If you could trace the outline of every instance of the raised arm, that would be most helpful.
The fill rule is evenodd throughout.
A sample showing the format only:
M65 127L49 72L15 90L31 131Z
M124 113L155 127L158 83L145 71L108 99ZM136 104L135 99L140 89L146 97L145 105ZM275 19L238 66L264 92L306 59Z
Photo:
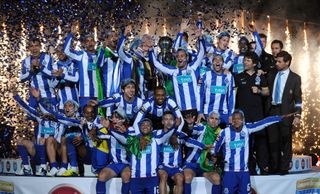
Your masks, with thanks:
M184 144L188 147L193 148L197 148L201 150L205 149L206 145L194 139L187 136L188 135L182 132L176 132L177 136L178 134L178 139L179 143Z
M40 109L45 113L47 113L55 116L55 117L58 121L59 122L64 125L69 126L77 126L75 127L81 126L81 121L76 119L70 118L64 117L66 116L61 115L56 111L54 111L50 109L46 109L45 106L42 105L42 103L39 103Z
M152 62L158 70L164 73L165 74L172 76L177 69L176 67L160 63L156 57L153 50L150 50L149 53L149 58L150 62Z
M64 52L66 55L74 60L79 61L81 61L82 57L82 52L73 50L72 51L71 47L73 36L73 34L71 33L69 33L65 41L64 46Z
M119 40L117 47L118 55L119 53L119 58L126 63L131 64L133 61L132 57L128 54L126 53L124 49L125 49L125 43L126 37L127 36L123 35L122 36Z
M22 66L20 76L20 82L22 83L26 81L30 80L33 75L33 74L30 70L30 68L27 68L26 61L26 60L30 58L27 58L22 61Z
M39 121L43 120L40 117L40 116L39 112L35 109L29 106L23 101L19 95L16 95L13 97L15 100L21 107L24 111L25 112L30 116L34 118L38 121Z
M130 24L125 28L124 33L120 39L117 46L117 49L120 59L126 63L131 64L133 61L132 57L130 56L132 55L127 54L124 49L125 45L125 41L127 36L130 35L130 34L132 30L132 25Z
M117 103L119 103L121 99L121 97L119 93L115 94L113 96L106 99L102 100L99 101L98 104L99 107L110 107L116 104Z
M181 44L182 42L183 32L179 32L177 35L173 45L173 48L176 52L182 45Z
M204 40L202 36L199 36L199 48L196 58L194 59L193 60L189 65L189 67L191 67L195 72L201 64L203 59L205 55L205 48L204 44L205 46Z
M139 126L141 121L145 118L146 114L148 114L151 110L151 105L149 101L146 101L140 109L140 110L137 115L134 122L133 127L135 131L135 132L136 135L140 134Z
M257 122L251 124L247 124L246 126L250 134L251 133L257 132L261 130L262 130L266 127L273 124L281 121L282 119L282 117L278 116L272 116L268 117L264 119Z
M253 34L254 40L255 38L256 44L255 53L260 57L262 53L263 49L263 45L261 41L260 37L254 25L250 24L248 27L249 31Z
M118 132L113 129L110 129L111 135L116 138L119 142L125 145L127 144L127 134L121 133Z
M158 145L165 143L173 134L176 130L177 129L173 128L171 129L166 132L165 132L162 130L158 130L155 136L154 137Z
M182 40L183 34L188 27L188 23L189 21L185 19L182 19L180 26L180 32L178 33L173 45L173 47L175 50L176 52L179 48L180 47L184 46L186 45L182 45Z
M200 135L204 133L205 127L201 124L197 125L193 125L195 126L192 128L192 135Z

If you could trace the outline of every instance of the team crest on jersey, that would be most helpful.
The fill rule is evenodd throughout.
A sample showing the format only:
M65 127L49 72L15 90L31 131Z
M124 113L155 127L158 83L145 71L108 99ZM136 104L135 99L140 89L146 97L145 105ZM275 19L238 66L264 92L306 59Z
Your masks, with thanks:
M240 134L241 137L245 137L246 133L243 131L241 131Z
M229 80L227 76L224 80L224 81L227 85L229 82Z
M134 112L138 112L139 110L139 109L136 105L133 110Z
M226 194L230 193L229 192L228 188L224 188L224 189L223 193Z
M255 85L260 85L261 80L260 76L257 76L255 79Z
M68 72L73 72L73 67L71 66L70 65L67 69Z

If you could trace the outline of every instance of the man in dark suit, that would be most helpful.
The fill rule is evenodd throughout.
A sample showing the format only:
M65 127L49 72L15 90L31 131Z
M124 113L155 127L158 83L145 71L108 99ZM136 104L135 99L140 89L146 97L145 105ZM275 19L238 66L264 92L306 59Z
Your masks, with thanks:
M286 51L282 51L278 53L276 60L276 67L278 71L277 73L269 76L268 75L270 91L272 95L269 98L267 110L269 113L269 115L281 115L285 114L294 113L294 117L290 117L286 118L278 124L274 124L269 127L267 131L269 140L270 156L271 162L270 167L271 167L270 171L274 173L287 174L292 165L292 125L296 126L300 124L301 112L302 97L301 86L301 77L295 73L290 70L290 66L292 58L290 54Z

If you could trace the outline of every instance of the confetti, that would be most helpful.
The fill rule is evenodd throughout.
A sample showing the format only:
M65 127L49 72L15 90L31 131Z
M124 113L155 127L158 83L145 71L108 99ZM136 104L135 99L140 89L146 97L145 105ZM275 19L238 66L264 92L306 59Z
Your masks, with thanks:
M1 14L0 19L0 124L6 124L15 128L12 144L16 146L16 140L20 137L32 138L33 132L33 122L25 120L27 117L9 96L10 88L17 87L20 95L26 100L28 96L28 83L18 83L22 59L27 56L27 43L30 37L36 36L42 39L42 50L48 52L55 58L54 48L61 43L70 29L71 23L77 20L81 21L81 34L93 32L96 26L98 37L103 37L103 33L106 29L122 27L131 22L135 25L133 34L137 36L146 33L152 34L157 40L162 34L174 38L180 28L181 18L190 18L190 42L195 43L194 31L195 12L200 11L205 12L204 20L205 26L204 33L213 37L213 43L216 43L216 35L223 30L231 33L230 49L238 51L237 44L239 37L243 35L249 37L250 35L245 28L245 24L254 21L259 31L267 34L270 43L272 39L284 40L286 50L291 50L293 57L292 69L301 75L303 88L303 114L302 125L293 136L293 144L295 153L306 153L319 150L320 122L319 108L320 99L319 95L320 89L320 49L315 37L318 31L311 29L311 25L303 32L303 24L298 22L293 24L289 21L289 25L285 25L286 18L278 18L272 21L273 15L269 17L260 15L253 19L256 8L262 5L259 1L251 1L245 4L241 1L192 1L188 0L172 1L148 1L144 2L136 0L90 1L81 0L77 2L61 1L48 1L44 0L36 2L19 0L21 1L8 1L0 5ZM276 8L269 11L278 12L284 9L280 6L273 6ZM244 25L240 24L243 19ZM271 49L269 44L267 50ZM15 152L10 155L14 156Z

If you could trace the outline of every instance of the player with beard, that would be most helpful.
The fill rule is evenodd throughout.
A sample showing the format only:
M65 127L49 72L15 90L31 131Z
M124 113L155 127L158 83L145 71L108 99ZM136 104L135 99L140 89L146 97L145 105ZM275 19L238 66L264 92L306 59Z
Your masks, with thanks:
M112 110L116 109L120 107L125 110L127 116L129 120L129 123L132 125L136 116L140 109L143 103L142 99L136 96L136 84L134 80L132 79L125 79L127 80L123 80L122 85L121 87L122 91L121 93L117 93L110 97L103 100L97 101L93 100L89 101L89 104L93 106L105 107L106 108L111 107Z
M129 135L126 133L121 133L117 131L111 130L112 135L123 144L125 144L127 148L131 153L131 192L140 194L141 193L159 193L158 189L159 181L158 177L157 168L159 164L159 156L161 149L161 145L167 141L172 135L175 131L174 127L167 130L166 131L162 130L153 130L152 125L152 121L146 117L141 123L139 127L141 133L134 136ZM163 121L169 119L166 117L172 117L172 114L163 114ZM171 125L172 127L175 119L171 119ZM164 123L165 127L169 125Z
M135 129L137 129L140 123L145 117L149 118L154 121L153 122L153 126L155 129L159 129L163 127L162 123L162 119L163 113L167 111L171 111L175 116L176 120L175 125L177 128L179 125L178 131L180 131L183 126L184 122L181 112L176 103L173 99L166 95L166 91L164 87L160 86L157 86L154 92L154 97L148 99L142 106L135 119L134 126Z
M96 194L105 194L107 189L106 186L106 182L114 177L122 177L122 183L121 194L128 194L130 187L130 179L131 173L129 165L130 165L129 160L128 154L124 145L120 143L117 139L110 135L110 154L111 152L110 162L107 166L102 169L98 176L96 187ZM113 112L111 117L110 122L109 130L113 130L118 131L122 133L128 133L128 120L124 110L122 108L118 108Z
M198 116L197 122L200 122L201 120L205 120L209 113L213 111L218 112L223 123L228 124L231 122L231 115L234 110L235 102L234 79L230 72L224 73L223 70L223 57L220 55L216 55L213 60L213 67L211 71L209 71L204 75L200 90L200 114Z
M262 130L266 127L274 123L280 122L282 118L291 116L294 114L290 114L282 116L278 116L268 117L262 120L252 124L245 124L244 113L240 110L235 110L232 115L232 125L228 127L221 131L218 137L214 148L211 152L214 156L218 153L220 149L223 149L223 158L225 163L224 168L223 181L223 192L231 194L237 193L242 194L249 194L251 189L250 188L250 175L248 171L249 144L249 134Z
M100 76L97 72L97 68L100 67L104 60L104 53L103 49L98 53L96 49L96 42L92 33L85 36L84 40L84 44L85 50L77 51L71 49L71 46L73 38L79 31L78 24L73 24L71 27L71 33L67 37L64 44L64 53L73 60L77 61L79 70L79 104L81 109L86 105L89 100L98 98L98 91L99 93L98 84L98 80L100 80Z
M196 58L190 63L188 63L188 54L186 50L182 49L178 49L176 59L177 63L177 67L175 67L165 64L160 63L157 59L152 49L149 51L149 55L150 61L152 61L157 69L167 75L171 77L174 86L175 98L178 105L183 114L191 112L193 115L197 115L198 111L200 108L200 99L198 87L198 81L200 74L199 67L204 56L205 51L203 38L201 36L202 32L198 30L197 34L199 38L199 50Z

